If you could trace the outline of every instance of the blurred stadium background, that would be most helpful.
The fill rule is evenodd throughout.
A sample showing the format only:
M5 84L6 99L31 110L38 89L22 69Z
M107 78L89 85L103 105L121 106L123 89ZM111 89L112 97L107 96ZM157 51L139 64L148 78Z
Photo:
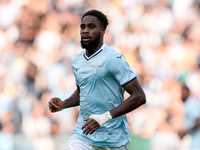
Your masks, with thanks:
M109 45L125 55L131 67L138 76L138 78L147 96L147 104L132 112L127 114L130 125L132 142L130 146L130 150L187 150L189 144L191 140L189 135L182 139L179 139L177 132L185 127L183 112L184 105L181 100L180 82L185 82L191 90L193 97L200 101L200 0L0 0L0 124L0 150L64 150L67 141L76 123L79 108L71 108L55 114L49 112L47 103L51 97L59 97L63 100L69 96L75 88L74 79L70 66L70 61L73 55L81 51L79 29L81 15L86 11L90 9L98 9L107 15L109 20L109 25L105 37L105 43Z

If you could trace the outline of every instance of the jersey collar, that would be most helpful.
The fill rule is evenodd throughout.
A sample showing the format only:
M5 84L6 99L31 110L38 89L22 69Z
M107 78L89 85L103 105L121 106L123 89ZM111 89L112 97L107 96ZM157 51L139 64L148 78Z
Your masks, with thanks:
M86 53L84 53L84 56L86 60L90 60L90 59L98 54L103 50L106 45L104 42L100 49L93 54L89 57L86 56Z

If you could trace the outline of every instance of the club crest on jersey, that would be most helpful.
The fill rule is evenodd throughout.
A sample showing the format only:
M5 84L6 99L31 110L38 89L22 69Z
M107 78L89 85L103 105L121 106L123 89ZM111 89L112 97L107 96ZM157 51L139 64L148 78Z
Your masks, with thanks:
M93 74L96 74L96 69L101 65L92 65L93 69L94 67Z
M96 69L101 65L92 65L93 68Z

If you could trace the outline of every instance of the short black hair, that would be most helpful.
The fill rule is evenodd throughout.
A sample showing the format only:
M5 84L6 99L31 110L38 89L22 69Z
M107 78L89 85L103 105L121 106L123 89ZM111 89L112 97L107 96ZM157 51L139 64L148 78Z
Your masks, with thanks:
M98 20L100 20L103 25L103 26L106 30L108 23L109 25L108 21L107 16L100 11L98 10L93 10L95 9L91 10L90 10L83 14L82 19L81 17L81 21L84 17L89 15L94 16L98 18Z

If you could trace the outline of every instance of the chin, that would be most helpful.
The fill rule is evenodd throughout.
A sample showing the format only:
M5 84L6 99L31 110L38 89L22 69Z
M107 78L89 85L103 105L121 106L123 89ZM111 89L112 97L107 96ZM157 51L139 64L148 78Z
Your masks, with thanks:
M90 41L86 43L82 40L81 41L81 45L84 50L84 48L88 50L88 51L92 51L96 48L100 41L100 33L99 35L95 40L91 41Z
M84 49L88 47L88 44L85 44L85 43L81 41L81 47Z

